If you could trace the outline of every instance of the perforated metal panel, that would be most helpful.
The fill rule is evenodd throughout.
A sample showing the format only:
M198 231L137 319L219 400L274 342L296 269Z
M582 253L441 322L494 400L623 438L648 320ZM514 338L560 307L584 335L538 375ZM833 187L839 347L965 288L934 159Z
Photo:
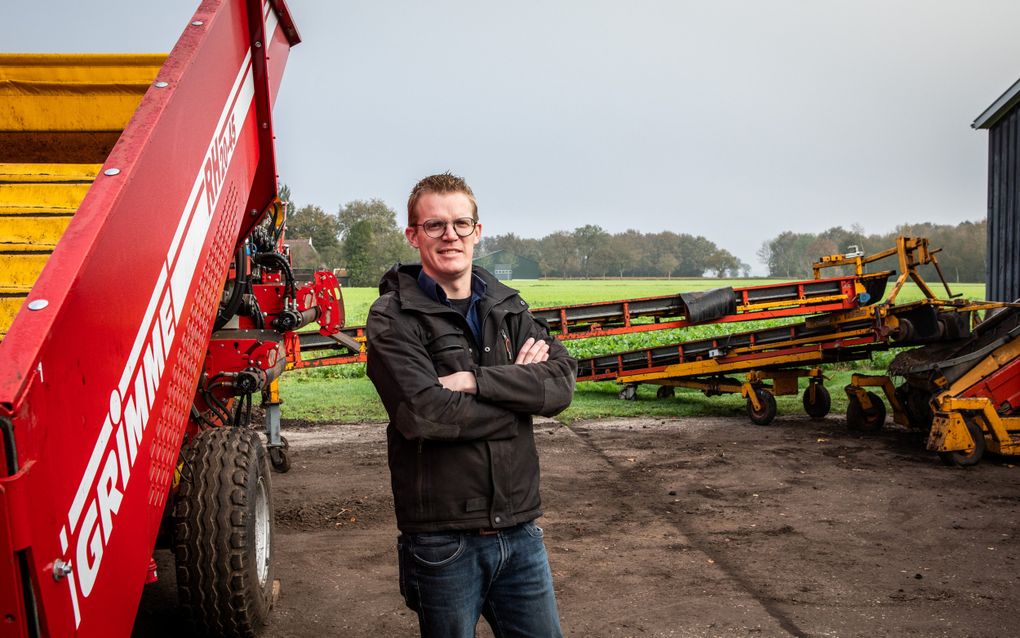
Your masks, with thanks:
M224 211L215 232L209 256L201 273L191 314L183 328L181 351L171 372L168 396L157 424L152 450L152 462L150 470L150 504L160 508L165 500L177 461L177 453L193 400L198 377L205 357L208 338L221 295L222 287L232 256L234 244L243 209L237 184L231 183L225 195Z

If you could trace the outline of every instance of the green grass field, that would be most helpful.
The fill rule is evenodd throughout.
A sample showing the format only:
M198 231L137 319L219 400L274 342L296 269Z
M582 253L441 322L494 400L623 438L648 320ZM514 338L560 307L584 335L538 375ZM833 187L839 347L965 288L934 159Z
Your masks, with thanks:
M386 421L386 415L370 381L364 376L364 364L288 372L281 381L284 418L334 423L341 422ZM558 418L566 422L582 419L630 416L670 417L697 415L744 415L745 405L739 395L707 397L696 391L679 390L674 399L655 399L655 386L640 386L637 401L623 401L618 398L619 385L612 383L579 383L573 405ZM673 294L728 286L737 287L761 285L783 281L775 279L674 279L670 280L520 280L510 282L534 308ZM570 341L565 344L573 356L584 357L667 344L729 332L750 330L803 319L793 319L696 326L680 330L667 330L590 340ZM895 352L876 353L872 360L840 365L826 372L831 379L826 382L832 396L833 412L846 411L846 398L842 390L853 371L873 372L884 369ZM363 325L370 306L378 294L375 288L343 289L347 325ZM984 299L984 284L954 284L951 291L970 299ZM779 413L803 413L800 396L777 397ZM896 301L905 302L922 298L921 291L909 282ZM944 293L943 289L932 287L938 293Z

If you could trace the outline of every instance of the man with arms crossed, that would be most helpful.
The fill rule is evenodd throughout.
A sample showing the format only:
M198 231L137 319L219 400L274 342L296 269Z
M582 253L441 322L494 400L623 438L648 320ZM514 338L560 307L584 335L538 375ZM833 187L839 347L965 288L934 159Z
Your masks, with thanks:
M420 252L421 264L397 265L380 282L381 297L372 305L367 324L368 372L389 415L388 452L397 521L400 590L409 608L417 612L422 637L473 637L479 617L484 615L496 637L560 637L561 632L550 570L540 527L539 467L531 415L554 416L571 403L577 364L534 318L518 294L481 268L472 268L473 249L482 235L474 195L463 179L448 173L424 178L413 189L408 204L407 240Z

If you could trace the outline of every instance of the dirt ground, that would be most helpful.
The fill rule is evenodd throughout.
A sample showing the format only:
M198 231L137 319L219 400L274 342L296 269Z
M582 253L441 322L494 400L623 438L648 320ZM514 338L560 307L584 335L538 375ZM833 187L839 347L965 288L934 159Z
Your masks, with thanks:
M920 435L890 426L877 436L848 433L839 415L819 422L788 415L763 428L738 418L601 420L565 426L549 421L537 426L543 471L544 526L566 636L1017 636L1020 487L1012 459L988 457L975 469L945 468L925 450ZM374 424L297 428L284 423L294 462L290 473L273 475L276 522L276 573L282 592L264 635L269 638L317 636L378 637L417 635L415 616L405 608L397 590L394 519L386 465L384 425ZM163 555L161 581L147 590L134 635L180 635L173 609L173 581L169 558Z

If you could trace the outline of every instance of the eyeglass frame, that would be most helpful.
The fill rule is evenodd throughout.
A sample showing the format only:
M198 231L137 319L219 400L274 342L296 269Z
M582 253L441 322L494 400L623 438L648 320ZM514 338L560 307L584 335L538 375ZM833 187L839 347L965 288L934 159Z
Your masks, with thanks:
M445 234L448 226L452 227L454 232L458 237L463 238L470 236L475 231L479 221L472 217L461 217L450 221L445 221L433 218L419 224L418 223L411 225L416 228L421 227L426 236L435 239L442 238ZM438 235L431 234L424 226L430 222L441 222L443 225ZM471 224L470 230L466 234L462 234L457 230L456 223L467 219Z

